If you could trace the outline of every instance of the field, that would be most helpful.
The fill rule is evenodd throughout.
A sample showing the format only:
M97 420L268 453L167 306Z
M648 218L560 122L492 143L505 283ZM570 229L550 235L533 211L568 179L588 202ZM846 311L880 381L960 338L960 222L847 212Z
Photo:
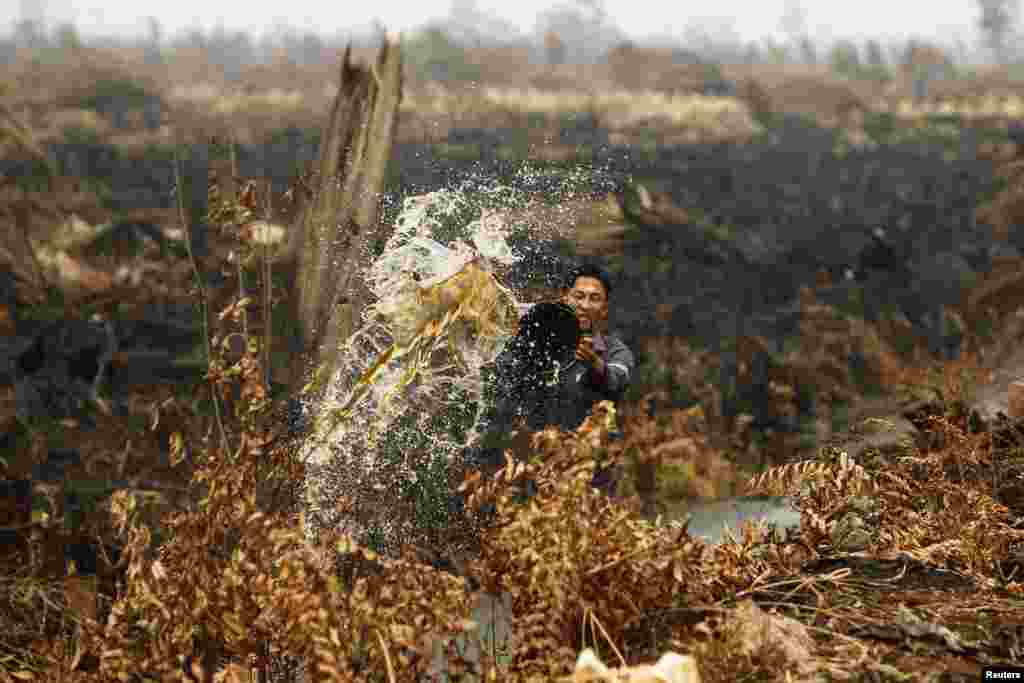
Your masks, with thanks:
M387 218L403 197L482 179L531 187L541 200L515 218L558 237L507 278L527 299L548 296L561 259L603 262L619 281L612 324L640 357L639 374L621 414L625 440L612 442L599 419L575 434L542 433L526 473L541 485L534 504L513 504L515 482L475 483L477 501L497 500L499 524L479 535L454 524L430 528L436 544L385 557L328 534L312 551L299 532L296 485L302 478L280 376L290 324L274 314L276 298L288 286L274 270L273 250L296 216L284 193L316 155L322 124L335 94L339 53L309 67L283 61L244 68L230 84L199 51L149 64L142 53L80 48L75 60L21 58L5 72L0 170L0 465L3 469L0 680L179 680L184 666L240 681L258 668L271 680L292 680L300 660L320 667L319 680L411 680L425 672L442 640L462 634L474 590L440 567L446 545L467 562L458 571L484 590L510 594L517 641L509 653L489 653L500 680L548 680L568 673L579 649L594 646L605 661L651 662L667 649L695 654L704 681L752 679L976 680L981 666L1021 659L1021 493L1017 419L971 416L971 389L1024 338L1017 125L1024 108L1024 88L998 70L931 84L932 100L913 102L909 80L853 81L810 67L721 66L733 94L699 94L706 73L626 53L599 65L541 66L522 50L467 50L461 63L477 80L428 81L410 64L388 176ZM710 546L648 513L751 490L794 497L802 513L801 529L781 537L749 528L738 541ZM854 449L864 418L913 415L913 445ZM260 231L239 232L229 215L245 202L227 173L233 164L241 180L255 180L268 209ZM623 500L609 502L586 485L599 458L614 458L627 469ZM586 187L569 192L581 167L588 172ZM516 175L526 161L539 172Z

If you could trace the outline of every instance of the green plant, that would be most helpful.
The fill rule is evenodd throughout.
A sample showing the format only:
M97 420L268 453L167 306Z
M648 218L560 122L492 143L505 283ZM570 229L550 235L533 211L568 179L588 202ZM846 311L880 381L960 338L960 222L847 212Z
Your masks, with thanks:
M177 149L174 145L170 145L150 142L146 144L141 155L148 161L157 162L174 162L178 153Z
M99 79L87 93L78 99L77 105L82 108L103 111L114 102L118 102L129 108L138 108L146 104L153 96L144 86L128 78Z
M547 113L540 111L528 111L526 114L526 129L540 129L546 126L549 118Z
M840 434L846 432L849 428L849 417L850 407L848 403L844 401L837 401L832 404L830 414L830 431L834 434Z
M25 172L17 174L15 178L15 182L20 190L26 192L44 192L48 191L53 174L53 170L48 163L42 160L34 160L29 163Z
M857 71L857 77L863 80L874 81L880 83L888 83L893 79L893 75L890 69L883 65L866 65Z
M481 146L478 144L456 144L440 143L434 146L434 152L435 156L460 161L475 161L481 159Z
M75 26L70 23L63 23L57 27L55 38L60 49L74 52L82 48L82 42Z
M865 302L865 293L861 287L854 287L849 290L847 298L837 306L838 310L845 315L857 319L863 319L866 313Z
M403 43L404 56L415 74L422 80L451 81L479 81L481 76L479 67L466 61L466 54L462 47L455 43L441 27L430 27Z
M915 340L910 335L899 335L891 342L895 351L904 358L907 359L911 358L916 346Z
M857 45L850 41L839 41L832 48L829 55L829 59L832 70L838 74L852 78L856 78L862 68Z
M864 132L874 140L881 142L888 139L899 130L900 126L899 122L896 116L889 112L868 111L864 113L863 126Z
M683 463L664 463L658 468L659 490L666 500L674 502L692 497L693 487L693 482L697 476L694 464L690 462Z
M994 340L994 333L995 325L992 316L986 315L978 317L974 322L973 333L976 335L984 342L988 343Z
M266 144L271 145L291 145L297 143L306 145L319 146L321 138L321 133L319 129L313 128L301 128L294 126L288 126L281 128L272 130L267 135L265 139Z
M67 127L63 131L64 139L67 144L98 144L100 140L99 136L95 129L76 125Z
M704 81L711 82L720 82L725 80L724 74L720 65L716 63L707 63L702 66L702 77Z
M1016 61L1006 66L1007 74L1013 81L1024 81L1024 62Z
M695 405L699 402L699 398L688 385L672 382L670 385L670 399L675 407L684 409Z
M850 376L856 386L867 396L876 396L881 394L882 388L874 374L870 371L869 362L863 350L857 349L850 353L850 356L847 361L850 369Z
M476 419L478 406L465 391L457 391L458 396L444 409L435 414L422 425L411 412L403 414L387 432L380 444L380 452L386 465L400 472L411 464L414 474L413 478L398 473L394 478L398 495L413 511L415 532L435 539L451 522L448 505L454 493L452 489L459 444L464 444Z

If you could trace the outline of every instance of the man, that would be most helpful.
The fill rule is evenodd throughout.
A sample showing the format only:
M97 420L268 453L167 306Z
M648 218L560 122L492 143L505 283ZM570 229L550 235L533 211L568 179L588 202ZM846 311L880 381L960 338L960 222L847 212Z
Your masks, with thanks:
M532 390L528 396L508 389L517 385L515 374L519 367L512 356L520 351L512 345L496 360L495 394L493 404L485 418L485 434L477 463L486 471L493 472L505 463L504 449L511 447L510 435L520 421L529 433L553 426L572 432L582 424L596 403L607 399L618 405L630 383L635 363L633 354L618 337L607 334L607 323L612 286L608 274L598 266L586 265L574 269L565 280L561 300L575 311L582 332L573 355L564 367L559 367L554 385ZM595 485L613 495L616 482L612 472L606 470L595 474Z
M609 276L597 266L581 266L570 272L564 284L560 301L573 309L582 335L572 331L572 337L578 339L575 349L566 354L556 373L551 372L552 362L539 363L524 350L522 335L507 346L494 364L494 375L488 383L488 408L483 419L484 434L479 445L466 454L467 460L489 477L505 464L505 450L509 449L524 456L529 452L529 434L553 425L570 432L581 425L597 402L610 399L618 406L631 380L634 367L634 355L620 339L606 332L611 284ZM618 479L616 468L604 468L595 473L592 485L610 495L615 495ZM440 556L434 562L436 568L461 573L454 559ZM464 496L458 493L450 499L450 513L460 517L464 511ZM524 306L520 325L530 322L532 306ZM485 520L496 512L492 503L479 510ZM526 495L534 493L532 483L527 483ZM512 440L513 431L519 431L518 444ZM561 337L564 327L553 336Z

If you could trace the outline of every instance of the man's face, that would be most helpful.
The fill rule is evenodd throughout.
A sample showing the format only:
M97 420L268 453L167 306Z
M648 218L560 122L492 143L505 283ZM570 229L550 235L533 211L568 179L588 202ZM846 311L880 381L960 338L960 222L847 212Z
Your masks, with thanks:
M606 292L602 283L599 279L585 276L577 278L575 285L563 295L563 300L575 309L579 317L582 328L586 331L592 331L595 323L602 323L607 319L608 311L608 301Z

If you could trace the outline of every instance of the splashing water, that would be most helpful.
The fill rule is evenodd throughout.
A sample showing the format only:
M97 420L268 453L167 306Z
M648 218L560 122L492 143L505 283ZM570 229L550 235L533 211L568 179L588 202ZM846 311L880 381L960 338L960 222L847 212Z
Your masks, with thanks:
M315 417L313 430L302 452L307 464L306 503L307 532L314 538L317 530L332 529L384 548L415 536L414 518L445 504L451 482L443 480L466 446L475 442L483 409L484 367L494 360L515 333L521 308L514 291L501 283L501 272L531 255L509 245L512 235L535 232L520 219L511 219L505 207L523 208L524 192L500 185L469 190L442 190L405 199L390 240L363 276L376 300L364 313L361 326L341 350L340 366L317 405L310 407ZM536 238L522 241L536 246Z
M369 277L379 301L370 308L370 314L383 321L392 340L391 344L362 375L342 405L338 414L339 419L350 419L362 401L371 396L378 420L370 426L371 443L394 414L394 399L417 379L425 396L440 389L458 386L476 394L468 374L494 356L503 340L514 331L515 301L511 292L500 284L488 268L481 250L472 252L461 242L453 251L419 233L391 244L392 250L376 263ZM474 228L474 244L506 245L503 233L493 230L496 217L488 216ZM442 344L446 344L448 363L437 366L435 356ZM481 239L484 229L492 233L490 244ZM496 257L508 265L515 260L504 254Z

